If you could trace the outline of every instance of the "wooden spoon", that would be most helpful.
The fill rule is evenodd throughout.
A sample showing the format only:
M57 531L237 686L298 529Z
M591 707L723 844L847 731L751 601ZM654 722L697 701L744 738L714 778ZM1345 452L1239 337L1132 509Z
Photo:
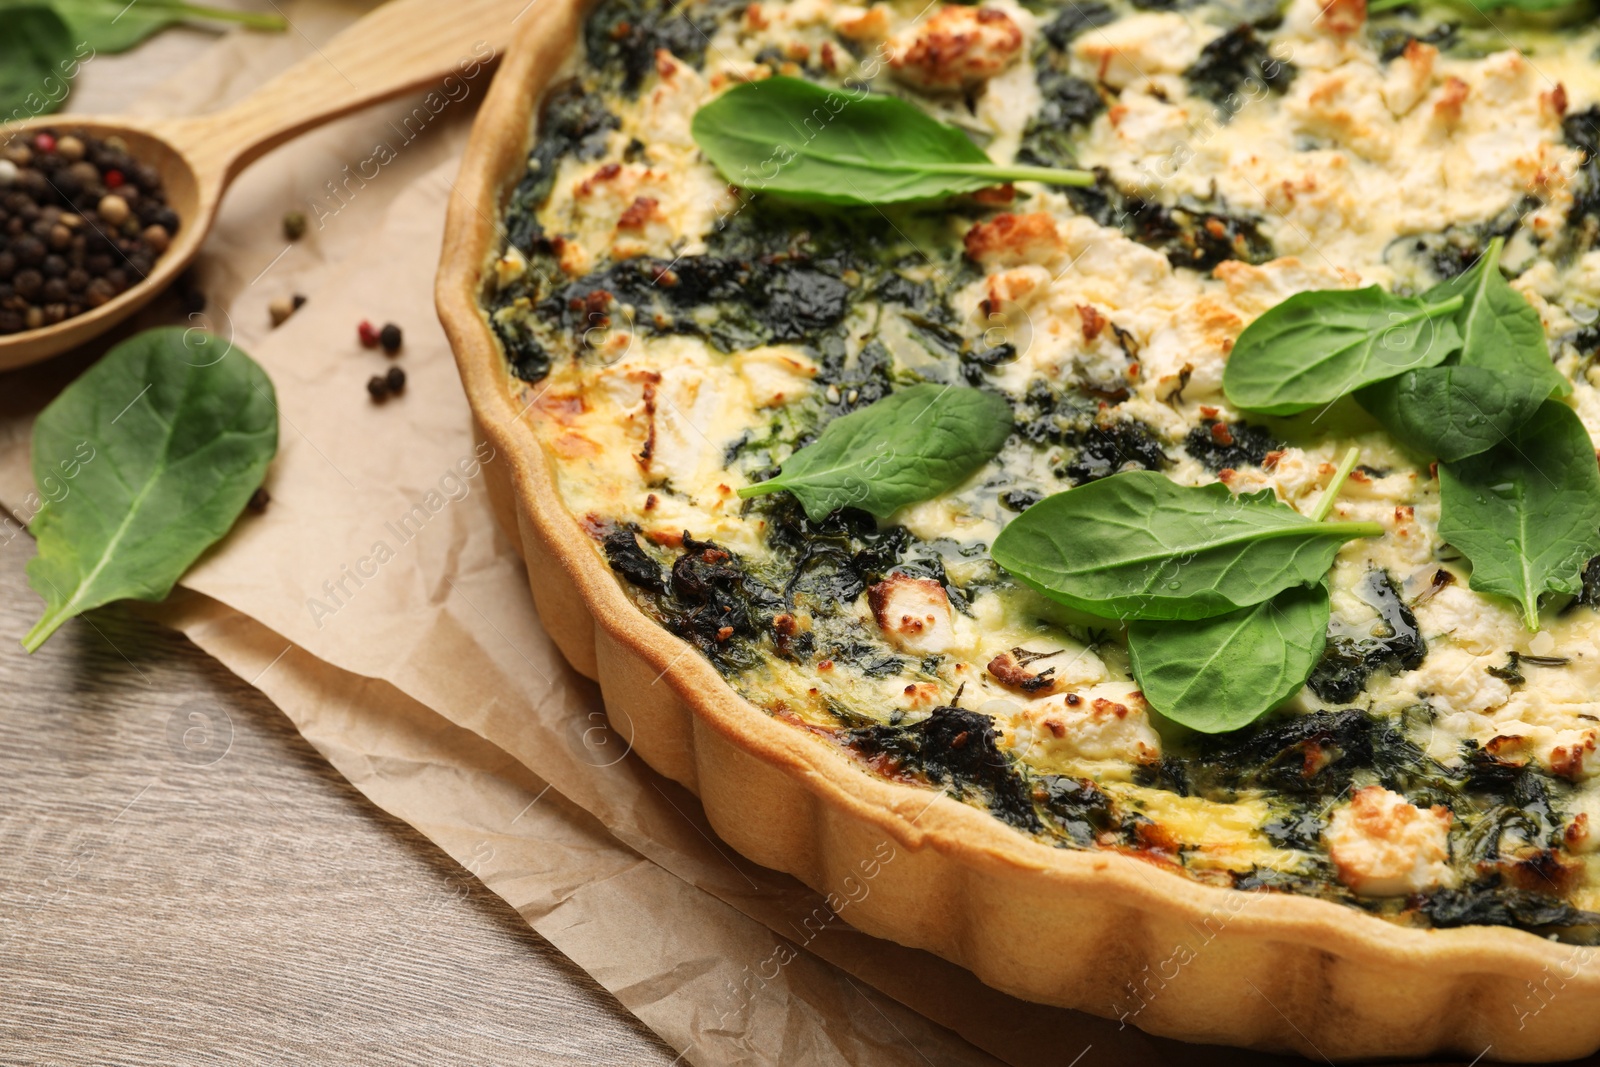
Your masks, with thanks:
M487 91L489 69L515 33L512 23L537 0L391 0L238 103L220 112L189 118L150 120L122 117L47 116L0 127L0 145L43 128L123 138L133 158L157 169L181 226L148 275L105 304L57 324L0 337L0 372L36 362L88 341L143 307L190 265L212 226L225 189L246 166L277 146L310 129L371 104L431 86L435 90L401 125L412 138L441 110L466 106ZM337 186L344 175L329 174Z

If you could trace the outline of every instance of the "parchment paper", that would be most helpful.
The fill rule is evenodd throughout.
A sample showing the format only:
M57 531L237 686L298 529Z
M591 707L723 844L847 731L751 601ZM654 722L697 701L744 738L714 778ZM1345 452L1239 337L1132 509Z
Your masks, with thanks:
M474 448L468 410L430 298L447 194L484 79L403 144L397 120L416 107L414 99L353 117L273 153L235 186L200 267L211 329L231 338L267 368L279 393L282 446L267 483L273 500L263 515L248 515L156 614L268 694L317 748L366 795L437 842L695 1064L1269 1062L1270 1058L1164 1041L1095 1017L1022 1003L994 991L939 958L862 935L836 916L811 933L822 899L790 878L751 865L714 838L693 796L647 769L605 719L595 687L568 668L538 623L520 561L492 519L481 467L498 459ZM235 98L348 21L354 10L307 4L287 8L303 39L228 38L137 109L141 114L198 112ZM26 442L32 414L94 355L92 351L0 378L0 500L23 519L30 514ZM360 319L404 327L405 396L373 405L363 383L391 361L356 342ZM267 302L298 291L309 301L286 325L269 329ZM377 177L352 184L347 177L382 144L395 150ZM291 247L278 223L293 208L313 219L309 236ZM135 325L173 320L170 301Z

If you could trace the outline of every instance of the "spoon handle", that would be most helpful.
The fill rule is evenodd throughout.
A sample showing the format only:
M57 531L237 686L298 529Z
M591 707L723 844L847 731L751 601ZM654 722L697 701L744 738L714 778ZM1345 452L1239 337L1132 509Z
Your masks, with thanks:
M312 128L382 100L425 89L432 89L410 116L401 120L407 138L414 137L440 110L487 91L490 65L511 41L519 20L544 0L390 0L239 102L223 111L167 124L163 134L189 159L204 185L209 178L226 185L240 170L271 149Z

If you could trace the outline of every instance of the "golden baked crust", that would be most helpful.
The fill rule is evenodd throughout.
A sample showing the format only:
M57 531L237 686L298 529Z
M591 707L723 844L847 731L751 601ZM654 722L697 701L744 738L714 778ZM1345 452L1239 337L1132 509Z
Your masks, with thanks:
M599 682L609 712L649 765L698 793L717 833L749 858L851 901L849 919L864 931L935 952L967 967L989 984L1020 997L1116 1017L1158 1034L1337 1058L1442 1054L1538 1061L1584 1055L1600 1045L1600 978L1589 964L1594 950L1554 943L1504 928L1407 929L1323 900L1206 887L1127 856L1051 848L1016 834L980 810L928 791L861 774L844 756L750 705L702 658L634 607L556 491L549 465L509 381L478 300L485 271L497 250L496 225L505 195L522 171L535 104L576 43L583 6L575 0L554 0L533 8L479 115L450 211L436 297L479 428L508 462L489 468L496 511L526 557L534 599L547 628L576 669ZM887 841L895 848L893 861L866 868Z

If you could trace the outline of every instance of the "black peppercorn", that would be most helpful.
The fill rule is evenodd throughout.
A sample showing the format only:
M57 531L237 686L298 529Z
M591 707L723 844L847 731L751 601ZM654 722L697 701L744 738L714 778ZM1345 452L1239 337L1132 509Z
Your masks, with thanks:
M18 262L26 266L37 266L42 262L46 254L45 246L39 239L29 234L24 234L12 242L12 250Z
M382 401L388 396L388 385L384 376L374 375L368 381L366 387L369 394L374 401Z
M157 170L132 158L117 138L99 138L87 133L44 130L31 135L26 144L11 142L0 151L0 284L4 287L0 335L53 324L101 305L152 273L159 258L167 251L179 220L168 204Z
M393 323L386 323L379 332L379 342L386 353L392 355L398 352L401 348L403 339L401 329Z
M398 366L394 366L389 368L385 377L385 383L390 393L398 393L404 390L406 382L406 375L403 369Z
M94 278L85 291L85 299L87 304L92 307L97 307L107 302L115 296L117 291L113 285L104 278Z

